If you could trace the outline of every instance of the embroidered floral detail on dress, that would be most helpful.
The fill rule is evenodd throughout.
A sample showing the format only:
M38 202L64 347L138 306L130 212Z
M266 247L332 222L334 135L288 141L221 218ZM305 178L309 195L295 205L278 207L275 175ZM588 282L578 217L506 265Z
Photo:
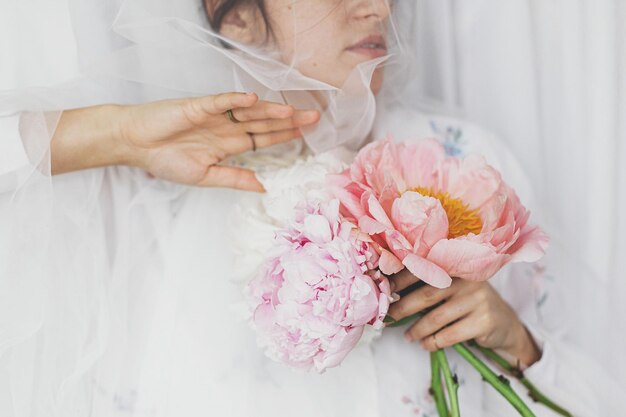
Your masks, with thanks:
M530 264L529 267L528 274L531 280L532 290L534 297L536 311L540 319L542 319L543 308L545 305L549 297L549 292L547 289L548 283L554 283L555 279L554 277L546 272L546 266L540 263Z
M123 393L115 393L113 399L114 407L119 411L131 413L135 412L135 405L137 401L138 397L136 390L131 390Z
M463 136L463 132L462 128L448 125L444 126L432 120L431 119L430 124L431 129L443 146L447 155L455 157L464 156L463 146L464 144Z
M434 401L432 396L429 391L430 390L425 390L421 395L417 394L412 396L407 395L403 395L400 400L407 408L410 414L417 417L436 417L437 414Z
M157 415L156 407L142 407L140 404L140 396L138 391L133 388L116 391L110 391L94 379L93 382L95 392L106 401L111 403L112 408L115 412L114 415L119 416L131 415L135 417L153 417Z

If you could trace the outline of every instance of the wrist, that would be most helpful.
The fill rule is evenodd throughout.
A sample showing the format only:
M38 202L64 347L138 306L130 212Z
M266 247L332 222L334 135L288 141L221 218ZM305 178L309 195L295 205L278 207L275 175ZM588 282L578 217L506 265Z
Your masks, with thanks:
M135 112L137 106L127 105L117 105L111 111L116 114L113 118L115 122L114 127L114 140L117 157L121 165L125 165L145 169L144 162L146 152L136 145L137 139L133 133L133 125L137 119Z
M520 365L520 363L528 367L541 359L542 354L540 349L523 323L519 322L516 327L514 340L516 341L510 348L505 350L513 359L512 365Z
M52 173L57 174L92 168L117 165L126 165L132 160L129 150L119 135L119 127L123 107L115 105L102 105L90 107L64 111L57 125L51 144Z

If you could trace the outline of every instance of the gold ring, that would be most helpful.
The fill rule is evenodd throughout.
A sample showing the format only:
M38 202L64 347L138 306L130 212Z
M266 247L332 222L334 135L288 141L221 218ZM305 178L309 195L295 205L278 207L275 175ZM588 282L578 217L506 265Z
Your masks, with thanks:
M225 113L230 121L234 123L240 123L240 121L235 117L233 112L232 109L230 109L225 112Z
M251 141L252 145L252 151L255 152L257 148L255 138L253 133L247 132L248 135Z
M441 349L438 344L436 336L436 333L432 335L436 349L439 350Z

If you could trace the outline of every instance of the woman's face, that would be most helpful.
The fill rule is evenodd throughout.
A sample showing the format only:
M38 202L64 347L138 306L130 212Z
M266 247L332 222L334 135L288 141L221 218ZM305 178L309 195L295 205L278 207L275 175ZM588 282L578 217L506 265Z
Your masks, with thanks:
M389 0L265 0L265 6L272 34L269 41L275 43L285 63L292 64L304 75L340 88L358 64L387 54L386 37L386 26L389 15ZM256 21L246 25L247 32L243 37L241 28L246 16L242 13L234 20L225 19L226 23L233 21L239 24L237 30L229 34L229 25L222 25L222 33L239 41L262 43L266 36L265 28L258 24L259 14L250 14ZM382 83L382 68L378 67L374 72L371 87L374 93L378 92Z

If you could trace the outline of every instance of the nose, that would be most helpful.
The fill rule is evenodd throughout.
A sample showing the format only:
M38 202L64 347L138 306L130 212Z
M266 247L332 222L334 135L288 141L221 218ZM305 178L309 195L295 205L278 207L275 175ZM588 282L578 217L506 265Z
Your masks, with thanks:
M352 17L356 19L376 19L382 21L386 20L389 16L390 12L390 4L389 0L352 0L352 6L350 9Z

